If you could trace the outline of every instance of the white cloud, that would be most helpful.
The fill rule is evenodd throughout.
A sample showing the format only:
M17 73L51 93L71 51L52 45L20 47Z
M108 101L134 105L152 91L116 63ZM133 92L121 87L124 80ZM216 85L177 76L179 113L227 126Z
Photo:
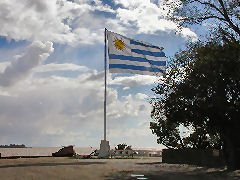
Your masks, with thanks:
M108 5L103 5L101 1L96 0L94 5L89 1L83 1L77 0L73 1L61 0L37 0L21 1L15 0L11 1L5 0L0 1L0 22L1 26L0 31L0 35L10 39L34 41L32 40L49 41L65 44L69 44L73 46L88 44L103 43L103 31L105 27L122 34L127 33L129 35L137 32L138 34L145 33L145 34L152 33L152 34L159 30L168 32L177 29L177 25L175 23L165 20L164 19L169 9L166 5L157 5L148 0L135 1L129 0L121 0L115 1L115 4L123 4L124 8L119 8L115 11ZM184 29L181 34L185 37L189 37L196 38L196 34L188 29ZM116 14L116 18L99 15L100 14L96 11Z
M138 93L134 96L138 99L142 99L141 100L148 98L148 95L142 93Z
M120 129L113 131L115 132L111 134L110 137L111 138L116 138L123 135L123 133L125 138L129 138L134 137L134 139L137 135L138 137L141 136L147 136L151 135L151 130L149 129L137 129L130 128L128 129Z
M99 131L98 127L99 121L102 119L103 81L85 81L87 75L83 75L73 79L69 78L57 77L56 76L45 78L36 78L30 77L26 79L20 84L8 88L9 96L0 96L1 101L0 102L0 123L2 128L7 128L9 132L1 131L3 136L8 136L8 140L21 138L23 142L25 137L28 141L28 143L32 144L45 143L45 145L60 145L56 143L65 142L65 138L71 134L79 131L87 133L92 131L93 129ZM51 139L56 140L56 142L43 142L48 137ZM12 127L8 127L7 121L14 125ZM36 140L29 139L25 136L26 134ZM80 113L84 115L81 118L79 115ZM39 139L38 143L33 142ZM13 128L17 126L17 130ZM13 137L12 133L17 137Z
M191 41L195 41L194 42L198 40L198 36L195 34L197 33L195 33L188 28L182 28L181 33L183 36L184 37L188 39L189 39L189 38L193 40Z
M16 56L16 59L11 62L0 75L0 85L3 86L9 86L16 83L17 82L27 76L30 72L30 70L42 63L44 62L53 51L54 50L52 46L53 44L50 42L43 43L39 41L35 41L27 48L25 53L21 55Z
M118 125L121 126L123 125L121 121L126 121L126 119L133 118L133 119L137 118L150 117L149 115L148 117L150 110L150 106L147 100L136 98L132 98L134 97L130 94L126 96L122 96L122 100L116 100L109 104L108 109L109 110L107 114L109 119L117 124L114 125ZM119 120L121 122L116 122Z
M5 71L6 67L10 65L12 63L8 62L1 62L0 65L0 73L3 73Z
M143 127L129 128L120 128L112 130L110 128L109 131L110 131L108 135L109 139L111 139L110 143L114 146L115 146L120 143L125 143L128 145L132 145L132 147L136 149L139 148L147 147L150 148L150 147L160 149L164 148L164 146L156 143L157 141L157 137L154 137L150 129L149 128L149 120L147 123L144 119L140 119L139 122L146 122ZM137 142L136 139L139 139Z
M124 92L125 90L129 90L131 88L129 87L123 87Z
M115 3L117 4L121 4L126 8L135 8L141 6L147 5L151 2L148 0L140 0L136 1L126 0L116 0Z
M116 85L120 85L129 87L133 87L137 86L146 85L154 84L156 82L157 78L158 77L153 76L143 75L136 75L132 76L126 77L119 76L121 77L116 77L108 82L110 83L108 84Z
M64 39L64 34L69 33L69 28L62 23L60 18L57 13L56 0L49 1L45 0L39 1L32 0L28 1L19 1L15 0L11 1L4 0L0 2L0 22L2 26L0 30L0 36L4 36L18 40L24 40L26 39L31 40L35 39L40 40L50 40L57 39L59 35Z
M75 64L69 63L65 63L61 64L49 63L51 64L47 64L39 66L34 69L35 72L41 72L58 71L81 71L85 72L89 70L90 69L84 66L80 66ZM0 67L1 69L1 65Z
M33 145L58 146L66 142L76 144L87 143L84 139L92 139L99 143L101 139L96 139L102 134L103 112L103 100L104 84L102 72L96 72L82 74L75 78L70 78L55 76L41 78L33 76L29 76L13 86L3 88L9 92L7 96L3 94L0 95L0 142L12 143L10 141L22 143L26 143ZM149 117L150 106L147 101L135 98L130 94L122 99L118 97L118 93L116 90L108 87L107 110L108 124L111 128L110 134L116 129L127 127L129 117L137 125L138 121ZM86 138L79 138L78 135L84 136ZM49 142L43 140L47 138ZM16 124L18 128L16 129Z
M91 6L89 1L80 1L72 2L64 0L37 0L21 1L15 0L11 1L5 0L0 1L0 22L1 26L0 31L0 35L9 39L34 41L32 40L49 41L65 44L65 43L73 45L84 44L91 44L102 41L103 37L101 36L104 28L105 20L94 14L95 10L99 10L107 12L114 12L111 8L106 5L104 6L98 2L95 6Z
M137 33L140 34L142 33L147 34L153 34L157 31L163 31L168 32L175 31L178 29L177 24L171 21L165 19L166 15L168 14L170 9L168 5L162 1L159 1L159 5L157 5L153 3L149 0L141 0L137 1L127 0L118 0L114 2L117 4L121 4L125 7L123 8L118 8L117 11L117 18L123 23L129 26L136 26L138 29ZM191 38L195 41L197 39L197 35L189 29L188 28L184 28L180 33L182 36L187 38Z

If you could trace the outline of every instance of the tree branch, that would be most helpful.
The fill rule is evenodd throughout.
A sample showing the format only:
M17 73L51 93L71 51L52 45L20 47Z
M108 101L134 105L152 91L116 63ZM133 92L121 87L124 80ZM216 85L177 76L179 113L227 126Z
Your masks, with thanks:
M208 2L203 2L200 0L193 0L196 2L200 3L200 4L208 6L214 9L218 12L223 16L223 18L216 16L209 16L205 18L206 17L197 18L195 18L203 21L209 19L214 18L218 19L227 23L231 29L233 29L236 33L240 35L240 30L238 26L233 23L228 15L227 9L226 8L223 2L223 0L218 0L219 3L221 7L221 9L217 7L213 4ZM221 10L222 8L222 12Z
M224 13L218 8L213 4L212 4L208 2L202 2L199 0L194 0L197 2L203 5L207 5L213 8L219 12L223 17L224 15Z
M229 17L226 9L222 0L218 0L223 10L223 15L226 20L229 24L230 26L234 31L240 35L240 28L239 30L238 26L235 26L232 21L231 21Z
M203 20L212 19L218 19L222 21L227 21L225 19L217 16L211 15L213 16L208 16L196 18L199 19Z
M187 18L178 19L181 21L190 20L194 20L194 19L203 21L209 19L219 19L217 20L228 22L226 19L216 16L212 15L213 16L198 17L194 18L190 18L186 17Z

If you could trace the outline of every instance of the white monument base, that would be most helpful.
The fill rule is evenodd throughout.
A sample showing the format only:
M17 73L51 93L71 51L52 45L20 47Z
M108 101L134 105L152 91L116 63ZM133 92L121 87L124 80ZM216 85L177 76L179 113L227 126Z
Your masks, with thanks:
M110 154L110 150L109 141L103 140L101 140L100 148L98 157L101 158L109 158Z

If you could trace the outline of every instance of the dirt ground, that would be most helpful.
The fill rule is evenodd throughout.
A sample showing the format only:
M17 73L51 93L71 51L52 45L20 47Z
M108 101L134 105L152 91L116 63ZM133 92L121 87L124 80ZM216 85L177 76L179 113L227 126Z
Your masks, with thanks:
M170 164L161 163L161 157L152 157L136 159L78 159L47 157L42 158L30 158L8 159L0 159L0 180L49 180L53 179L62 180L99 180L132 179L167 180L216 180L240 179L240 171L229 172L222 168L217 169L200 167L188 165Z

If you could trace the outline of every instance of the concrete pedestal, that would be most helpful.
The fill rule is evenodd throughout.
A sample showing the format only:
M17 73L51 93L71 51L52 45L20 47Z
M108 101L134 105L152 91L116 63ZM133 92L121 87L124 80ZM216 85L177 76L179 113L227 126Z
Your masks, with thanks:
M110 154L110 150L109 141L103 140L101 140L100 148L98 157L101 158L109 158Z

